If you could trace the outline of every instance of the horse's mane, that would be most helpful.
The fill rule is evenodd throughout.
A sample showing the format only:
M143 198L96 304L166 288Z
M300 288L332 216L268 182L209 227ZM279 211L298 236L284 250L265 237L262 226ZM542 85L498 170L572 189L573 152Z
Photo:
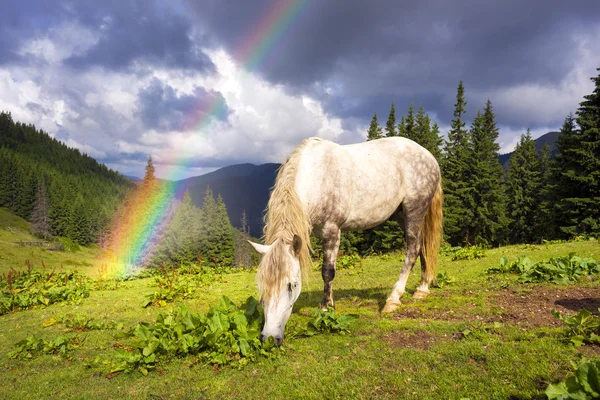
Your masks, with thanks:
M273 294L275 290L280 288L290 271L285 267L289 264L285 262L287 247L291 245L295 234L299 236L302 242L298 257L302 272L305 277L311 264L310 251L310 241L311 225L309 217L303 207L295 190L295 183L299 162L302 152L311 141L321 141L317 138L309 138L300 143L279 169L267 207L265 216L264 237L265 244L273 245L270 251L263 257L257 276L258 287L263 300L268 300Z

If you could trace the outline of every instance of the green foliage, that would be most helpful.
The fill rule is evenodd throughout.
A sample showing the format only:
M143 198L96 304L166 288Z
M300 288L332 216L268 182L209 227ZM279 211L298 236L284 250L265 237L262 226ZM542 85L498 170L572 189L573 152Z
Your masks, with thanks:
M81 313L77 313L73 314L67 314L58 320L53 321L52 319L44 323L44 327L50 326L56 323L62 323L68 331L73 331L83 332L93 330L123 329L123 324L112 321L107 322L103 321L97 321L94 317Z
M454 118L451 124L451 129L448 133L448 139L445 143L441 164L444 192L444 234L452 245L468 242L468 228L471 224L473 217L474 201L472 197L472 190L469 185L471 168L470 134L465 127L464 117L467 103L465 99L463 82L460 81L457 90Z
M547 261L539 262L534 262L527 257L521 257L511 263L506 256L501 259L499 267L492 267L487 270L488 273L512 273L519 274L519 282L524 283L547 282L552 282L558 284L570 281L578 281L581 277L600 273L600 264L595 260L591 258L584 259L571 253L566 257L559 257L551 258Z
M456 278L449 275L447 271L443 272L445 273L438 273L436 277L435 283L431 286L438 288L443 288L444 286L452 284L456 282Z
M571 316L563 316L557 310L551 310L552 315L567 325L568 329L567 330L566 335L570 342L576 346L580 346L586 343L600 343L600 317L593 315L590 311L583 309L578 311L577 315Z
M583 360L579 365L574 366L574 373L566 378L566 380L559 383L549 385L545 392L549 400L565 400L569 399L576 400L596 399L600 398L600 361L587 361Z
M67 237L80 244L89 244L97 241L113 215L121 198L133 185L121 175L75 149L70 148L31 125L27 125L13 121L11 114L2 112L0 116L0 206L27 220L33 218L33 230L44 236L50 235Z
M10 312L38 306L46 306L54 303L65 302L78 303L83 299L89 297L90 287L88 278L76 271L64 272L40 272L31 270L19 272L12 270L0 279L0 315Z
M464 247L457 246L453 247L446 247L442 249L441 253L445 255L450 255L452 261L461 260L469 260L481 258L485 257L485 251L483 247L479 246L468 246Z
M395 110L394 103L392 102L388 118L385 129L386 133L385 137L390 137L397 136Z
M580 234L589 234L596 235L600 234L600 155L599 151L600 147L600 75L591 78L595 85L593 93L585 96L577 111L577 119L570 115L566 118L557 141L557 155L553 166L554 198L555 207L554 214L556 218L555 223L562 237L568 237Z
M528 130L526 135L522 135L520 141L517 145L513 154L509 160L509 168L507 175L508 212L511 219L510 228L510 242L515 243L530 243L540 239L536 229L538 218L538 211L541 201L542 178L539 165L539 159L535 149L535 144Z
M37 338L32 335L14 345L16 349L9 352L7 356L12 359L19 359L23 360L30 359L42 354L58 354L64 356L66 356L68 352L78 347L80 342L76 336L72 337L60 336L52 340L48 340Z
M467 229L470 242L479 244L497 244L505 242L506 231L508 220L505 215L505 197L503 179L503 169L498 159L499 146L496 142L499 134L491 102L487 100L483 114L478 112L470 131L470 149L471 157L470 161L469 184L473 201L472 206L473 217Z
M383 132L382 127L378 124L377 114L374 114L372 119L370 125L367 135L367 141L378 139L383 137Z
M312 317L308 322L306 327L301 329L296 328L292 328L290 335L292 337L300 337L313 336L320 333L336 333L342 335L350 332L349 325L351 321L358 317L353 315L341 315L335 312L335 311L332 307L328 307L328 310L317 309L313 311Z
M276 357L277 353L272 339L263 343L259 339L260 330L264 321L264 317L256 299L250 297L238 307L226 297L222 297L219 305L211 307L206 314L192 313L182 304L166 315L160 314L154 324L140 323L131 330L130 335L133 340L131 344L133 351L121 350L116 353L117 360L108 361L110 373L138 371L145 375L154 368L159 359L175 356L180 357L193 354L200 361L216 365L226 365L230 364L241 367L261 357Z
M217 279L216 271L201 264L190 264L186 266L167 268L163 265L156 270L155 284L159 289L151 293L146 295L146 300L142 303L142 307L147 307L151 305L163 307L177 299L184 299L194 297L198 288L204 287L209 285Z
M348 255L341 255L336 258L336 269L339 270L350 269L354 269L360 267L361 263L361 259L359 255L355 254Z

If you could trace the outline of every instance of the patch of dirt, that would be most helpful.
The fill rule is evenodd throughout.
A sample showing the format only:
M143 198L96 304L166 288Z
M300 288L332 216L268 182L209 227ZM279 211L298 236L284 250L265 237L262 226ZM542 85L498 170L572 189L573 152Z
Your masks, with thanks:
M424 330L410 331L412 330L403 330L401 331L395 331L383 336L383 340L393 345L398 347L422 350L428 350L433 345L446 340L453 340L452 336L444 335L437 335Z
M494 305L500 308L501 314L489 318L489 322L502 322L526 325L535 327L546 326L563 326L563 324L550 313L553 308L563 314L572 315L583 308L597 314L600 307L600 290L596 288L571 287L565 288L532 287L531 290L518 292L510 291L503 291L490 298Z
M600 288L578 287L548 287L532 286L512 290L505 290L489 295L489 307L482 313L476 312L474 305L451 309L451 299L448 299L448 308L440 309L426 309L417 308L408 304L403 306L392 314L392 319L427 319L449 321L480 321L489 323L496 322L533 327L558 327L564 325L551 314L551 310L555 309L564 315L572 315L584 308L597 315L600 307Z

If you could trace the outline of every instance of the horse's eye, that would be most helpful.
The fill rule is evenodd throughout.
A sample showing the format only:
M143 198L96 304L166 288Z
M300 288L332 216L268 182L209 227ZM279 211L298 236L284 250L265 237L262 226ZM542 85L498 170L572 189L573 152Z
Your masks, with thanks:
M291 294L292 290L292 284L290 283L288 283L288 290Z

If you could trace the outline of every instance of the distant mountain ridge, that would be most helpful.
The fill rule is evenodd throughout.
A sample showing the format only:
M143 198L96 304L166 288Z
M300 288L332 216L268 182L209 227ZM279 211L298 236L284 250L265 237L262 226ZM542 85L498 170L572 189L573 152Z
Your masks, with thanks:
M228 166L200 176L188 178L178 181L178 192L180 197L188 190L192 200L198 207L202 206L207 186L210 187L215 196L221 195L226 206L230 220L233 226L241 228L241 217L244 209L247 215L251 235L258 237L262 236L263 214L269 198L271 188L274 184L276 174L280 164L271 163L256 165L247 163Z
M244 163L227 166L206 174L177 181L179 189L178 193L181 198L187 189L193 201L197 206L202 207L206 189L209 185L215 196L221 195L227 208L230 220L233 226L241 228L241 214L245 209L252 235L259 238L262 234L263 217L276 176L277 171L281 164L271 163L257 165L249 163ZM555 143L559 132L548 132L535 140L536 150L541 150L546 143L552 152L555 148ZM504 167L508 167L508 160L514 152L499 155L499 160Z
M555 154L555 145L558 138L560 132L556 131L552 131L545 134L534 140L535 146L537 152L541 151L545 144L549 146L551 154ZM508 167L508 161L514 152L515 151L508 153L499 155L499 160L505 169Z

